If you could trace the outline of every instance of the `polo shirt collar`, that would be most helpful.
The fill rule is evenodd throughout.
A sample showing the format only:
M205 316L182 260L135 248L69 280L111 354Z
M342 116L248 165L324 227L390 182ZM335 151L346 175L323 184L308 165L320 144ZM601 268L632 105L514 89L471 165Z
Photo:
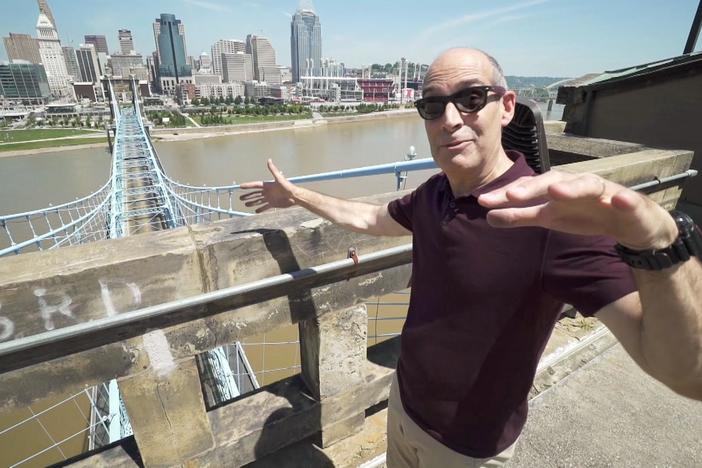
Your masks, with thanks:
M469 197L477 199L481 195L504 186L524 176L532 176L535 172L527 163L522 153L514 150L506 150L506 154L513 162L509 169L498 177L485 185L472 191ZM447 193L449 199L455 199L447 179L444 174L444 189ZM459 199L468 197L457 197Z

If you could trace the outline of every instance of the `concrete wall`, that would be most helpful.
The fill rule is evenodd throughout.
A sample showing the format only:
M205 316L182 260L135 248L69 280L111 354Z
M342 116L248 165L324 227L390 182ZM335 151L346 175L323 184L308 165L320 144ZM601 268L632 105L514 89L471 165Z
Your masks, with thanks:
M651 147L674 149L686 149L694 152L696 156L692 164L693 169L702 170L702 139L700 135L700 123L702 119L702 70L697 69L661 78L652 78L647 81L630 82L595 90L590 105L587 98L580 102L567 105L565 118L567 119L566 132L582 136L638 143ZM687 182L682 199L693 205L698 223L702 223L702 176Z

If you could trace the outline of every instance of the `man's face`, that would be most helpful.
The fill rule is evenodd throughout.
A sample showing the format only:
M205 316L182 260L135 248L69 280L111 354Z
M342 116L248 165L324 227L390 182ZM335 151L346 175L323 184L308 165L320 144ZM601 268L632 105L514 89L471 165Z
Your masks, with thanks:
M480 170L500 153L501 147L501 128L509 123L512 114L509 105L513 108L515 96L510 91L502 98L490 90L486 106L476 113L460 113L452 102L448 103L442 116L433 120L425 120L425 126L433 157L441 169L448 174L468 169ZM493 69L488 60L481 53L459 49L449 51L443 54L433 63L425 80L423 91L423 97L451 95L470 86L492 85Z

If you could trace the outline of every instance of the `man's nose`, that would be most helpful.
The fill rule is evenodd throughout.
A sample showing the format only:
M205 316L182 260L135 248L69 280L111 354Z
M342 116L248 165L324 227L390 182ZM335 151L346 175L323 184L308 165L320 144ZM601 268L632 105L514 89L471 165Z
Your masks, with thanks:
M445 130L451 133L462 126L463 122L462 115L453 102L449 101L446 105L443 116L443 122L442 124Z

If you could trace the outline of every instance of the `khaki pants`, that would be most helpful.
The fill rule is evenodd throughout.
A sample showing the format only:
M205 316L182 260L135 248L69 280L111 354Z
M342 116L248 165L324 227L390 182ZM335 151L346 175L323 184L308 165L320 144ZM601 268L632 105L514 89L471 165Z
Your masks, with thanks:
M397 377L394 375L389 396L387 422L387 450L386 461L388 468L412 467L425 468L477 467L502 467L514 454L516 443L497 455L487 459L478 459L466 456L455 451L444 445L429 435L410 418L403 409L399 391Z

